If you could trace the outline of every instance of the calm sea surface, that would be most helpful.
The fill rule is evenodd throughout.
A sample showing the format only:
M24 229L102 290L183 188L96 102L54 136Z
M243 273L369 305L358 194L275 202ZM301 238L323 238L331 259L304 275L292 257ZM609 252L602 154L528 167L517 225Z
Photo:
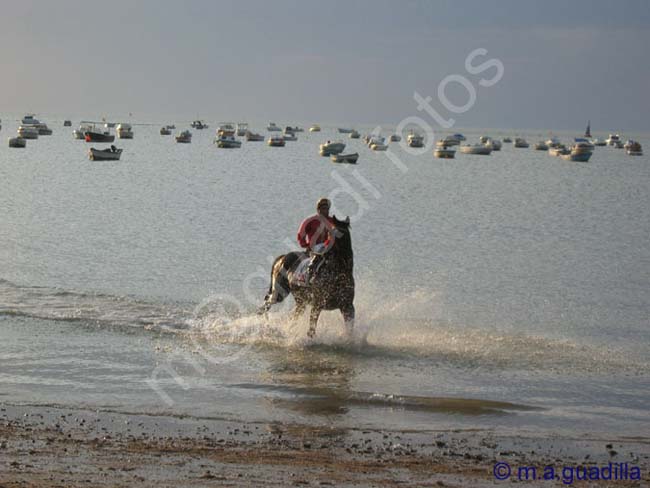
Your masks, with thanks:
M589 163L569 163L532 149L514 149L511 143L487 157L458 154L454 160L435 160L430 150L416 156L391 143L392 159L324 126L322 133L302 133L284 148L244 142L240 150L222 150L212 144L215 126L194 133L192 144L184 145L158 133L160 126L135 125L135 139L115 141L124 151L120 162L90 162L86 154L91 144L76 140L60 119L45 119L55 133L29 142L25 150L7 148L6 138L14 135L19 122L3 117L0 151L0 402L76 406L127 411L334 425L424 429L491 428L559 433L650 435L650 160L650 135L622 134L641 141L647 155L631 158L622 150L599 146ZM295 247L295 231L320 196L332 196L337 217L351 216L357 288L357 322L353 339L346 338L339 313L323 313L315 342L306 340L307 316L294 325L287 320L288 308L280 306L265 320L254 315L268 285L271 258ZM340 137L360 157L358 166L336 165L318 155L319 143ZM499 137L521 135L532 143L548 137L548 133L489 130L462 130L471 143L483 134ZM567 142L581 134L555 133ZM262 123L253 130L267 134Z

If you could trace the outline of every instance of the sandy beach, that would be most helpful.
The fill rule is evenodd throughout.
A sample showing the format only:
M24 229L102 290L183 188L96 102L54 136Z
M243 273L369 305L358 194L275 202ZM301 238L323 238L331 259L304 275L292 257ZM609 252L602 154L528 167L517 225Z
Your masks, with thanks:
M244 423L218 419L204 419L124 414L106 411L45 407L0 405L0 487L47 487L190 486L453 486L461 487L502 485L511 482L495 480L494 467L496 462L507 462L515 474L519 466L555 466L558 471L557 485L566 485L560 471L562 466L603 466L610 463L640 467L642 480L575 482L574 486L644 486L649 481L650 439L610 439L546 437L532 434L502 435L489 430L409 432L386 430L346 430L290 424ZM549 482L528 480L525 486L549 486Z

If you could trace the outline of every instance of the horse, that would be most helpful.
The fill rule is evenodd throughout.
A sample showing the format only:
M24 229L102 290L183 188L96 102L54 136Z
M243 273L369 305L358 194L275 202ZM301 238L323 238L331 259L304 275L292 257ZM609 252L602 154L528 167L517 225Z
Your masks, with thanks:
M309 283L300 282L295 276L299 267L304 268L304 261L311 259L307 253L300 251L278 256L273 263L271 273L271 282L263 303L258 312L265 315L273 304L282 302L290 293L294 296L295 306L290 319L295 320L303 314L307 305L311 305L308 335L311 339L315 336L317 323L321 311L338 309L341 311L348 334L350 334L354 326L355 309L353 304L355 291L353 272L353 255L350 232L350 219L339 220L333 215L334 231L334 241L332 247L323 257L323 261Z

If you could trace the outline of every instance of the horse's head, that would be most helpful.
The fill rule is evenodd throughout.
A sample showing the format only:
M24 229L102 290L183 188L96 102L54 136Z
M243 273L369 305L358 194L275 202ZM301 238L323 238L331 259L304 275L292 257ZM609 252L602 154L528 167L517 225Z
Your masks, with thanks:
M353 255L350 231L350 220L348 216L345 220L340 220L334 215L332 218L335 228L334 233L334 242L333 251L343 259L352 259Z

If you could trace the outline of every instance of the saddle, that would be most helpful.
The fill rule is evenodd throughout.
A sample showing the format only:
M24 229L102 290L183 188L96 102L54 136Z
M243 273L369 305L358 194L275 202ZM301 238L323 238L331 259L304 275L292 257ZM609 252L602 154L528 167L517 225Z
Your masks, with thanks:
M319 271L325 261L322 257L318 261L310 273L310 267L313 257L314 256L304 253L294 270L288 276L290 286L295 287L306 287L310 286L310 281Z

